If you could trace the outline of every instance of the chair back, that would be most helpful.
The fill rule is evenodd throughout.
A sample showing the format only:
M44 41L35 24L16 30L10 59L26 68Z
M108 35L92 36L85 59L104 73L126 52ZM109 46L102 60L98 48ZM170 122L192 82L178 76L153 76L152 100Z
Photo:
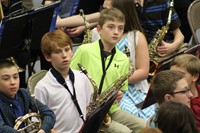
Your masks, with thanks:
M200 0L197 0L193 1L190 5L188 9L187 15L189 24L192 32L193 38L196 44L199 44L200 42L200 32L197 34L197 30L199 29L200 30L200 14L199 16L200 10ZM198 35L199 33L199 37Z
M29 77L27 85L27 87L31 95L35 94L34 93L34 90L37 83L44 77L47 72L47 70L39 70L41 71L37 72Z

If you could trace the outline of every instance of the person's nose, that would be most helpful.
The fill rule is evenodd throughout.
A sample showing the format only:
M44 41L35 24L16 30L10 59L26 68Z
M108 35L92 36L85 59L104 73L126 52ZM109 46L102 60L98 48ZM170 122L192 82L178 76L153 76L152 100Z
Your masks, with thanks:
M16 82L17 81L13 78L10 79L10 84L14 85Z
M62 51L62 57L67 57L67 55L66 51Z
M118 34L119 33L119 29L117 28L114 29L114 34Z
M192 97L193 99L193 95L191 91L189 91L187 96L191 99Z

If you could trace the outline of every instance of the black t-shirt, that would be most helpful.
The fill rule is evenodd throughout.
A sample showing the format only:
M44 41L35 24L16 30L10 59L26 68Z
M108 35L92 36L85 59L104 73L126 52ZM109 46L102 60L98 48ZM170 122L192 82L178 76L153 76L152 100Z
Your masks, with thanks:
M178 15L181 22L180 30L181 30L185 38L184 42L185 40L185 42L189 42L190 39L192 34L191 32L187 18L187 12L189 7L191 3L191 1L189 0L174 0L174 7Z

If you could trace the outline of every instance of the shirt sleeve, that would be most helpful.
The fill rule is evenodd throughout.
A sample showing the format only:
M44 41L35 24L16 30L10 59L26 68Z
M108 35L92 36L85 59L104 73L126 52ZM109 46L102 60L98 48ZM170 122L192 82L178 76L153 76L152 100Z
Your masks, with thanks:
M40 129L42 129L47 133L48 133L52 130L50 129L53 129L56 119L56 117L53 111L48 108L48 106L42 103L38 100L33 98L33 97L30 98L31 102L31 106L30 107L33 112L35 110L35 106L39 112L39 113L41 116L42 120L42 124Z
M84 64L81 62L84 62L84 58L82 57L84 57L83 52L84 54L83 49L83 47L81 46L80 45L74 54L70 65L70 68L77 70L80 70L78 66L78 62L80 64Z
M0 111L0 133L17 133L17 130L13 129L11 126L5 125L5 123L2 117L2 115Z
M47 93L45 92L46 88L45 89L44 85L42 85L39 81L35 87L34 92L34 93L35 98L37 99L44 104L47 104L48 106L47 101L47 95L46 97Z

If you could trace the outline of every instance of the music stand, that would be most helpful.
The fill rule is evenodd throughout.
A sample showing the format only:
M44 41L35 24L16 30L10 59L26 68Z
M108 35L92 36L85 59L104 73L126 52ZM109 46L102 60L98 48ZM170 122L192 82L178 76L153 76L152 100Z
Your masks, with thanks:
M107 104L102 105L101 107L97 109L91 114L89 115L91 116L87 116L86 120L83 125L80 131L78 132L81 133L98 133L98 131L100 128L107 113L115 100L117 95L116 94L114 95L109 98L108 99L106 103Z
M144 101L144 102L141 107L141 110L146 108L156 103L156 99L155 99L151 90L150 88L149 90ZM148 87L151 88L151 87L152 86Z
M59 1L52 4L38 8L30 10L26 12L21 13L10 16L7 16L3 18L0 31L0 58L6 58L14 56L18 54L22 51L26 51L29 59L28 63L28 67L29 77L32 73L31 65L30 51L33 50L40 50L40 43L42 36L50 30L51 23L56 21L55 20L56 18L58 13L54 11L59 7L60 3L60 1Z

